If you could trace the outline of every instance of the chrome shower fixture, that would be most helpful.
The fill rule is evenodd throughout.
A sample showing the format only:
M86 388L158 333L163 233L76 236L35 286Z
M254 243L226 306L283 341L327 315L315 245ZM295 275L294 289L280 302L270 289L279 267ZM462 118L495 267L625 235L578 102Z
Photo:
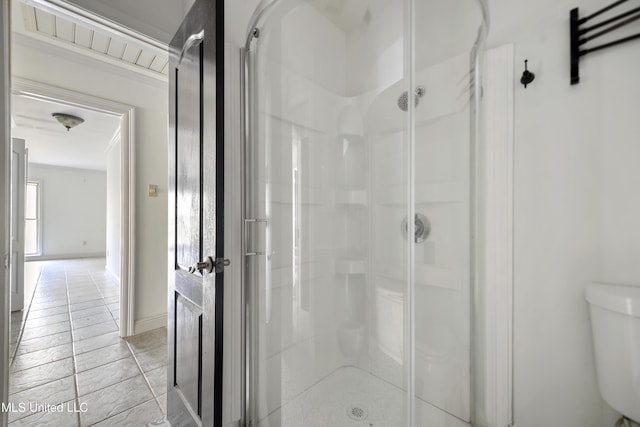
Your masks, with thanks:
M421 243L427 239L431 231L431 224L426 216L420 213L415 213L415 233L414 235L415 243ZM401 227L403 236L406 240L408 237L408 221L406 217L402 220L402 225Z
M406 112L408 109L408 91L404 91L398 99L397 105L401 110ZM417 107L421 98L425 95L426 91L425 87L421 86L417 86L415 90L414 99L414 107Z

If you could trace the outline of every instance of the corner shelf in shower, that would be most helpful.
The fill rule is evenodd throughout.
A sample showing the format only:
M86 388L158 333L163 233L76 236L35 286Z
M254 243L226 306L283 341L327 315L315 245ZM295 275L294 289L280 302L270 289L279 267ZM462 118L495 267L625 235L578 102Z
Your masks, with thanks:
M450 268L434 265L416 264L415 269L416 285L434 287L446 289L459 292L462 288L463 280L462 274L458 271ZM390 264L384 265L380 264L371 271L375 274L389 279L401 281L406 278L406 266L399 264Z
M368 140L367 139L364 135L352 134L339 134L341 133L337 134L337 138L338 142L343 142L341 141L346 140L351 143L357 143L359 144L364 143Z
M366 190L342 190L334 191L324 188L302 188L300 191L300 198L299 203L303 205L329 205L333 203L337 205L360 206L366 206L368 198ZM283 184L277 183L269 184L269 188L270 199L272 203L287 204L292 204L293 198L291 184L287 183Z
M302 188L300 191L300 198L299 203L302 205L329 205L332 201L332 194L328 189L320 188ZM273 183L268 185L268 195L269 193L271 203L292 205L293 201L292 189L290 183Z
M328 279L333 274L331 270L327 268L327 264L332 261L326 258L312 260L299 264L299 273L298 280L304 283L324 278ZM293 285L293 272L291 264L277 267L273 267L269 269L270 273L269 283L270 289L290 289Z
M339 190L334 192L334 201L336 205L364 206L368 205L367 204L367 194L366 190Z
M351 275L362 274L366 274L366 263L364 259L353 259L343 258L341 259L337 259L335 263L335 270L336 274Z
M426 203L459 203L465 201L463 186L461 182L457 181L441 181L443 182L420 183L416 183L415 200L417 204ZM406 190L401 186L397 186L378 191L376 195L379 204L390 205L402 205L406 204Z

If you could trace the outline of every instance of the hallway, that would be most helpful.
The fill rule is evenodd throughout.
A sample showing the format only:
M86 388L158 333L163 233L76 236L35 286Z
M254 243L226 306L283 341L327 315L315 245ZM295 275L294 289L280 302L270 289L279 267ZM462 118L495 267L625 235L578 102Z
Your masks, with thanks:
M166 405L166 329L162 328L123 340L118 336L119 324L119 287L116 281L104 271L105 260L101 258L35 262L26 263L27 279L37 280L31 301L25 300L25 312L12 313L12 356L17 345L10 369L10 402L14 405L9 415L10 426L140 426L154 420L163 418Z

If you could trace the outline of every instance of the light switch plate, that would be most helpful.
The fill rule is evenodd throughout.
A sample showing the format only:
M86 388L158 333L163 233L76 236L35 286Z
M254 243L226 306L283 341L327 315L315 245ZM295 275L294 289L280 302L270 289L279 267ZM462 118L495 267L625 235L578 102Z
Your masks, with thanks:
M151 197L157 197L157 193L158 187L157 185L149 184L148 187L148 196Z

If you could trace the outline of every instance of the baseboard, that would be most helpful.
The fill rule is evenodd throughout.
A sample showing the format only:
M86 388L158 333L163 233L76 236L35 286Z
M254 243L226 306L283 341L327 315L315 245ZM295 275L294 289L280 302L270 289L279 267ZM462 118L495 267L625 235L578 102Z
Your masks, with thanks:
M34 261L58 260L69 259L73 259L96 258L102 258L106 257L106 252L101 252L99 253L92 253L70 254L61 254L45 255L25 256L25 262Z
M135 335L155 329L167 326L167 313L162 314L148 317L141 319L135 321L134 326L134 333Z
M117 273L114 272L106 266L105 267L105 272L112 278L117 281L118 284L120 284L120 278Z

